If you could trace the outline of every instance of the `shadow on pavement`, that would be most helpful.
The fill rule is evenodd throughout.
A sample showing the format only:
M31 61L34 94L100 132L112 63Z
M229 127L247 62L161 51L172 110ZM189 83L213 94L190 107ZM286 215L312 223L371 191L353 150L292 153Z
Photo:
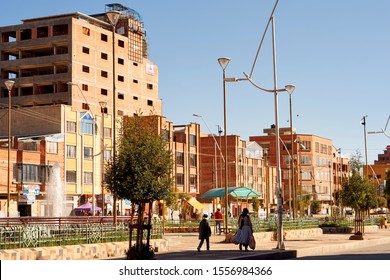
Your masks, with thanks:
M224 250L212 250L208 251L204 250L200 252L195 251L184 251L176 252L158 253L154 256L156 260L225 260L223 259L230 260L273 260L292 259L297 257L297 250L257 250L245 252L246 251Z

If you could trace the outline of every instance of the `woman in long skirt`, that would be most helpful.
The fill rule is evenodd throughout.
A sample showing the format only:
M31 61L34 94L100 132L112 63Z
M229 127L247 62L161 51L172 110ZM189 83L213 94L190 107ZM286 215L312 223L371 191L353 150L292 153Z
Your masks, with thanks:
M244 246L246 252L247 250L248 252L249 238L253 233L252 225L248 209L244 208L240 216L239 217L238 224L239 228L233 240L234 244L239 244L239 249L242 250L242 246Z

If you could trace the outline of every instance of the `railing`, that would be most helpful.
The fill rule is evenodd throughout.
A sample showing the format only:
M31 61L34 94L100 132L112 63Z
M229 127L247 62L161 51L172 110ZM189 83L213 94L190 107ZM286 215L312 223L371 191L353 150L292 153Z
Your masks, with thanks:
M129 225L130 219L127 217L118 217L116 225L113 225L113 217L77 217L55 218L45 218L30 217L26 218L0 218L0 249L28 248L69 245L99 243L125 241L129 241ZM161 222L152 221L151 238L161 238L162 234L162 229ZM144 239L146 233L144 230Z

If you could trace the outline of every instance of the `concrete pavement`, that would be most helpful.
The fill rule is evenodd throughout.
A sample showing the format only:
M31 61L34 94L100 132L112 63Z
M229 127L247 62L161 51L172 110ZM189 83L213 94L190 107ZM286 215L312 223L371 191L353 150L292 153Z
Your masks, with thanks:
M367 232L364 236L364 240L349 240L350 234L323 234L320 236L301 239L284 240L285 250L276 250L277 241L257 241L255 250L247 252L243 251L239 251L238 245L223 242L225 238L223 235L212 235L210 239L210 251L206 251L206 244L204 244L200 253L196 249L199 242L197 233L186 233L165 234L164 237L168 242L168 252L156 252L155 257L158 260L205 260L228 259L267 259L271 260L276 259L289 259L298 257L322 255L342 253L348 253L349 250L353 249L390 243L390 229L378 229L378 230Z

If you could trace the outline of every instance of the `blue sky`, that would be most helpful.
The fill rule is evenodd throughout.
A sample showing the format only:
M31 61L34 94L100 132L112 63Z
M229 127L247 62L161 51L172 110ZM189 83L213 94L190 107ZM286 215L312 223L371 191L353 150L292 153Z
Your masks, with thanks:
M335 146L342 149L344 156L360 150L364 158L364 131L360 121L366 114L367 131L377 131L384 127L389 115L388 87L390 58L389 52L390 38L390 2L385 0L360 1L318 0L280 0L275 13L278 86L282 88L287 84L296 84L296 89L293 95L294 126L298 133L313 134L332 139ZM147 31L151 59L159 68L159 94L163 101L163 115L176 124L201 123L203 132L209 132L201 120L192 116L193 112L202 116L212 131L217 134L217 125L223 126L223 106L222 71L217 61L218 57L230 57L231 61L226 71L227 77L243 77L243 72L250 72L260 40L274 4L275 0L251 0L235 1L231 0L195 1L171 0L158 1L146 0L115 1L140 13ZM247 82L227 83L227 133L239 135L246 141L252 135L263 135L262 130L275 123L273 94L260 91ZM3 12L0 21L1 26L18 24L24 19L79 11L86 14L102 13L109 1L91 0L66 1L38 0L32 1L14 0L7 3L7 13ZM270 31L265 39L252 79L257 83L268 89L273 89L272 54ZM384 134L369 134L367 140L369 163L376 159L378 153L382 153L390 141ZM280 93L279 98L279 127L289 126L289 101L287 93Z

